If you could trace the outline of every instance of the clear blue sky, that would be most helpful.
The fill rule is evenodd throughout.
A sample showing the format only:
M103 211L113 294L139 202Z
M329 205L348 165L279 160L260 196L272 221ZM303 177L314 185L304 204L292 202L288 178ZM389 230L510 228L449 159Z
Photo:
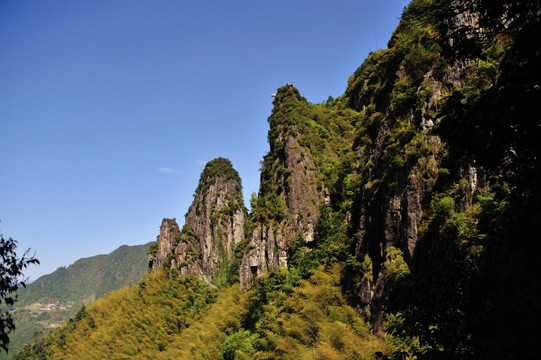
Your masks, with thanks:
M228 157L242 176L245 198L258 189L260 162L267 151L267 119L271 112L271 93L286 83L293 83L309 101L316 103L342 95L350 76L372 50L385 47L408 0L355 1L261 1L39 0L1 0L0 9L0 233L17 240L19 254L29 247L42 264L25 270L31 280L81 258L109 252L123 244L134 245L156 240L162 218L175 216L181 225L205 162L219 156Z

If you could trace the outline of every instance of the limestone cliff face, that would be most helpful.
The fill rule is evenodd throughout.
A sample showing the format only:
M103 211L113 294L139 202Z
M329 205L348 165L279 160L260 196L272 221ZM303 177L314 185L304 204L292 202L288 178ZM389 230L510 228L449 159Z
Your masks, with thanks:
M226 266L232 257L235 246L244 240L244 206L242 197L240 179L237 174L233 176L209 173L203 172L200 183L193 202L186 215L185 226L190 228L193 233L194 241L194 249L199 255L199 260L193 264L206 276L211 277ZM181 248L177 247L176 254L180 262L186 259L186 251L181 243ZM189 263L185 268L180 269L181 273L198 271ZM207 164L206 171L217 164L224 160L218 159ZM234 171L231 166L230 171Z
M270 124L269 138L270 150L263 162L260 188L255 213L256 224L251 236L250 249L243 258L240 270L240 283L245 283L253 276L260 276L273 267L287 267L287 253L291 239L295 236L302 236L305 242L313 242L315 232L315 225L319 216L321 206L324 202L324 189L318 184L317 170L311 157L309 148L300 143L299 124L303 115L300 110L306 101L292 85L288 84L280 88L275 98L273 113L269 120Z
M228 159L218 158L207 163L201 176L199 184L195 192L194 199L185 217L185 224L181 231L176 230L170 231L170 223L163 224L158 241L158 248L157 259L155 268L162 266L164 262L158 259L168 256L172 257L170 266L182 275L192 274L209 280L227 271L235 246L244 240L244 207L240 177Z

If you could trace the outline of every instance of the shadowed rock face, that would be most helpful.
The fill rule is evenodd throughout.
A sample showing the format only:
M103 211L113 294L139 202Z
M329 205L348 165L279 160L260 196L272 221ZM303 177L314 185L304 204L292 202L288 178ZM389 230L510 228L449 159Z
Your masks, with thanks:
M179 270L180 275L192 274L207 279L212 279L220 271L225 272L233 255L234 247L244 239L244 207L241 182L237 172L233 169L229 159L218 158L208 162L201 176L199 184L194 195L194 200L185 217L185 224L181 231L174 232L170 232L171 225L164 220L158 241L158 248L156 268L164 264L163 257L171 256L171 268Z
M450 60L444 71L439 73L431 68L417 75L417 81L412 72L408 73L408 55L396 57L393 66L385 66L385 76L379 80L382 91L371 93L362 90L371 82L375 80L370 73L356 72L346 93L351 99L351 105L358 111L364 111L371 106L381 114L383 120L373 132L373 147L368 147L359 140L355 152L360 155L358 161L365 165L362 172L363 185L356 197L352 210L353 216L349 226L361 232L356 245L356 256L361 259L368 253L373 262L373 278L364 277L358 295L363 305L370 305L377 331L381 326L381 309L380 302L386 282L384 262L387 250L391 247L400 248L408 265L428 256L422 248L420 238L422 226L426 226L426 220L445 150L431 116L439 111L438 105L446 94L466 86L474 72L471 66L473 59ZM445 45L451 51L461 36L470 36L478 27L478 15L470 10L461 11L462 1L451 1L441 9L445 16ZM407 163L398 170L390 172L386 152L392 144L390 140L392 132L401 126L400 118L406 119L412 130L422 141L416 145L406 144L405 153L424 147L422 154L416 161ZM390 100L398 85L406 79L413 88L418 100L415 109L402 113L392 105ZM471 206L477 184L477 168L472 164L465 164L458 170L465 182L465 196L460 207ZM392 179L392 187L377 183L385 176ZM391 39L387 55L393 54L394 39ZM373 188L366 184L376 184ZM405 30L399 27L398 33Z

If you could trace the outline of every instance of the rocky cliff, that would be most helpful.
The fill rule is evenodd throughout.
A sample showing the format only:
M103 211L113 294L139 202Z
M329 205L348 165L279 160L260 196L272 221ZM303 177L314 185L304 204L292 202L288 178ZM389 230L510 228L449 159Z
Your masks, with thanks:
M463 210L470 207L478 186L477 170L471 157L460 164L453 164L447 156L445 146L440 137L436 127L441 111L441 105L449 93L473 84L479 73L471 58L458 57L455 47L458 41L479 31L478 15L469 8L463 9L463 2L453 1L440 5L415 0L404 12L403 20L393 34L386 49L372 53L350 78L345 94L351 106L367 119L365 131L360 132L353 148L359 165L354 171L359 179L352 208L351 232L357 234L356 255L360 260L369 255L372 267L370 276L364 276L359 287L359 298L362 305L369 306L377 329L382 325L380 301L388 280L389 252L400 248L404 261L411 266L418 259L426 259L426 249L419 245L427 226L434 201L441 196L442 189L455 181L457 204Z
M486 86L495 79L496 73L492 67L500 53L496 49L464 51L467 46L479 46L473 39L482 34L478 2L456 0L442 3L413 1L404 12L402 21L393 34L386 49L373 52L350 78L344 96L319 104L310 104L291 83L277 89L269 122L268 140L270 148L262 163L260 189L249 220L250 225L239 271L240 282L244 284L274 268L287 268L290 262L292 241L300 241L306 251L319 246L325 236L317 231L323 209L335 219L343 217L342 225L349 240L344 243L360 262L369 256L371 268L353 276L363 280L347 280L363 306L374 314L381 314L379 302L387 279L386 261L389 251L400 250L400 258L410 266L425 254L419 245L434 210L434 204L445 192L454 196L457 210L465 211L472 206L479 188L484 186L485 173L476 167L474 157L464 158L459 162L449 160L447 149L437 129L445 99L454 91L481 85ZM238 174L225 182L206 175L204 170L194 201L186 216L186 224L182 231L163 229L156 264L169 254L174 253L171 264L183 274L216 274L222 262L231 259L234 246L244 239L240 192L236 192Z
M163 267L165 262L170 262L172 260L167 258L173 252L175 245L180 239L180 229L175 219L170 219L164 218L160 227L160 231L155 246L153 247L152 252L149 257L149 266L155 271Z
M260 189L254 211L255 226L252 234L248 252L244 255L240 269L240 283L245 283L253 276L259 276L275 267L287 267L289 243L294 236L301 236L307 244L314 240L315 227L324 198L324 188L318 182L318 172L312 159L309 147L302 143L300 130L307 115L302 110L306 101L290 83L279 89L275 97L273 113L269 119L270 128L268 137L270 149L263 162Z
M217 158L207 163L201 175L199 183L194 195L194 200L185 217L185 223L181 231L175 220L167 219L163 220L157 242L157 251L152 266L155 271L164 265L182 275L190 274L210 280L226 274L229 268L235 247L244 239L244 217L245 211L243 202L241 181L237 171L233 169L230 161L223 158Z

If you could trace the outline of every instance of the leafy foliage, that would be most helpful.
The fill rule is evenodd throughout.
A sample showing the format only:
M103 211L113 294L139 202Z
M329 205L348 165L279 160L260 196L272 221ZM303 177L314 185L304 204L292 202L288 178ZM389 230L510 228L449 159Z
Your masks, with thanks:
M22 271L30 264L39 264L38 260L32 256L28 255L29 249L19 258L16 253L17 242L11 238L5 239L2 235L0 238L0 327L0 347L8 352L8 347L10 340L9 333L15 329L15 324L8 307L13 306L17 298L15 293L19 288L27 286L25 282L19 278L23 275Z

